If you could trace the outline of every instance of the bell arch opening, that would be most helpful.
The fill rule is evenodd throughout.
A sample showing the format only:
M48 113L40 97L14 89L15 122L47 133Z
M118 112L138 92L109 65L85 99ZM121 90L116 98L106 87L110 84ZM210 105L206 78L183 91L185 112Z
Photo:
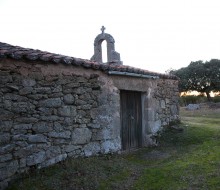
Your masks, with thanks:
M101 29L102 33L97 36L94 41L94 54L91 58L90 60L95 61L101 63L123 64L121 60L120 59L120 55L119 53L115 51L115 48L114 43L115 43L114 39L111 35L104 32L105 28L103 25Z
M103 40L101 44L101 46L102 52L101 50L102 54L102 61L103 63L107 63L108 61L107 48L107 41L105 40Z

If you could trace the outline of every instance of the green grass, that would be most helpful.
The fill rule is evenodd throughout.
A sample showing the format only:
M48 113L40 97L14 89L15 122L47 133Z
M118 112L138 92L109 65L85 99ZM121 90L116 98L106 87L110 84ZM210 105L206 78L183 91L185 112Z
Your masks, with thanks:
M153 190L166 190L208 189L212 190L220 189L220 110L212 110L206 108L202 110L188 111L181 109L182 127L185 131L181 132L175 130L167 129L160 138L158 147L144 148L131 154L115 155L109 155L97 157L71 159L45 169L35 170L27 174L23 175L8 188L11 189L20 189L43 190L49 189L97 189L101 190L110 189L130 189L136 190L140 189Z

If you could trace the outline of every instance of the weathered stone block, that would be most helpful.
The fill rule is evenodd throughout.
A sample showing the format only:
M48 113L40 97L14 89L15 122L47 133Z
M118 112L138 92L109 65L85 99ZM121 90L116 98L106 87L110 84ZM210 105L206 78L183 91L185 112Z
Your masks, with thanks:
M54 115L50 115L52 116L41 116L41 120L44 121L55 121L64 120L64 118L59 118L61 117Z
M46 94L30 94L32 95L28 95L27 97L34 100L47 99L48 97L48 95Z
M154 133L158 132L161 127L161 120L157 120L156 122L155 120L154 127L151 128L151 133L156 134Z
M7 120L12 118L14 114L13 113L13 112L8 111L4 109L0 108L0 120L4 120L3 119Z
M89 99L90 101L91 97L90 93L86 93L86 94L81 95L80 94L79 99L88 101Z
M77 101L76 99L76 105L83 105L87 104L87 102L83 100L78 99Z
M4 133L6 134L0 134L0 145L3 144L8 143L10 140L10 134L8 133Z
M162 122L162 126L167 126L168 124L168 122L164 121Z
M15 148L15 145L13 144L8 144L2 147L0 147L0 155L3 154L10 152Z
M88 158L88 156L97 155L99 152L100 154L101 149L100 144L97 142L92 142L84 146L83 150L86 157L87 156Z
M79 126L80 128L84 128L88 126L85 124L80 124Z
M14 152L14 156L20 158L25 158L33 153L37 152L38 151L40 150L35 146L37 145L27 145L29 146L20 149Z
M94 108L90 110L90 114L92 119L96 119L99 115L99 111L100 112L98 108Z
M96 123L98 124L94 123L96 124L91 124L91 126L90 127L95 129L99 129L101 127L100 124Z
M8 94L5 94L4 98L7 100L11 100L20 102L24 102L28 101L28 98L24 96L21 96L16 94L10 93L6 93Z
M69 88L67 88L63 87L63 91L61 91L65 94L69 94L73 92L73 89Z
M47 135L50 137L57 138L62 138L66 139L70 138L71 132L69 131L66 131L62 132L51 132Z
M52 93L55 93L62 92L62 86L60 85L58 85L54 87L52 91Z
M0 80L1 82L0 83L4 84L10 82L14 81L13 80L11 75L10 77L9 73L8 75L2 76L0 76Z
M39 120L37 118L31 117L17 117L19 118L15 118L14 121L20 123L35 123Z
M53 140L52 138L53 145L59 146L66 145L70 144L71 140L70 138L54 138Z
M28 137L28 141L31 143L42 143L47 142L47 137L41 134L37 134L35 135L31 135Z
M75 119L75 122L78 124L86 124L90 123L90 119L82 118L79 118Z
M18 129L23 130L27 130L32 128L32 124L17 124L16 126L15 124L13 128L17 130Z
M166 108L166 104L164 100L161 100L160 105L160 106L162 109Z
M63 151L68 153L71 152L72 152L83 147L80 146L72 145L67 145L63 147Z
M36 82L34 79L23 79L22 81L22 85L25 87L30 87L35 86Z
M105 115L103 114L98 116L98 121L99 121L101 125L106 126L112 122L113 118L113 117L109 115ZM104 111L101 113L106 113Z
M23 158L19 160L19 164L20 168L26 167L26 158Z
M79 117L80 118L82 118L86 116L87 115L86 111L80 110L79 111L78 109L77 114Z
M25 141L15 141L14 143L16 146L15 150L19 150L19 148L23 148L28 146L28 143Z
M33 88L31 87L25 87L21 89L20 88L19 93L20 95L24 95L31 94L33 90Z
M73 118L65 117L64 122L65 127L66 125L71 126L75 123Z
M166 104L169 104L170 103L170 99L166 98L165 101Z
M41 163L42 162L46 159L46 155L45 151L41 151L39 152L27 157L27 166L30 166Z
M8 110L11 110L12 105L12 101L10 100L4 100L4 108Z
M49 98L56 98L63 97L63 93L61 92L57 92L59 93L53 93L48 95Z
M41 107L37 109L39 110L41 115L52 115L53 109L54 108L49 108Z
M173 105L170 107L171 115L178 115L178 109L177 105Z
M54 108L59 107L60 107L62 102L60 98L49 98L51 99L47 99L42 101L41 100L39 104L42 106L49 107L49 108L56 107Z
M54 129L56 132L60 132L63 131L63 126L58 122L54 122Z
M11 131L12 125L13 125L13 121L6 121L0 120L0 128L2 132L7 132Z
M200 109L200 105L198 104L189 104L187 107L188 110L196 110Z
M74 100L74 96L71 94L66 94L64 97L64 103L67 104L73 104L75 99Z
M20 129L16 129L18 130L14 130L12 131L12 135L24 134L24 135L28 133L28 130Z
M102 140L111 139L112 137L112 133L111 135L112 132L108 129L104 129L100 130L94 135L92 139L95 140Z
M101 149L102 153L106 153L104 154L109 153L116 152L120 150L121 150L121 142L120 138L114 138L116 139L104 141L101 145Z
M81 83L87 83L88 81L88 79L84 77L77 77L77 81Z
M50 127L48 123L44 122L40 122L33 125L33 130L37 133L46 133L52 131L52 127L51 126Z
M59 116L72 117L76 116L77 112L76 114L76 107L74 106L62 106L62 107L58 109L58 114Z
M84 144L89 142L91 138L92 134L92 132L87 128L78 128L74 129L74 130L72 134L72 140L73 144Z
M92 90L100 90L101 88L101 86L99 84L93 83L91 87L92 87Z
M76 89L75 88L74 93L79 94L77 95L83 94L87 92L88 92L86 88L82 87L80 87Z
M11 160L12 160L12 154L3 154L5 155L0 155L0 162L5 162Z
M150 121L155 121L155 113L154 109L148 109L147 113L149 114L147 114L148 118L146 118Z
M28 135L20 134L16 135L14 135L12 139L14 141L26 141L28 139Z
M14 102L12 107L11 110L17 113L32 112L35 110L35 106L29 102Z
M77 106L77 109L84 110L89 110L93 107L92 106L87 104L88 105L85 105Z
M72 82L63 86L66 88L71 88L69 89L74 88L80 87L80 84L77 82Z
M56 156L61 154L61 150L60 146L53 146L49 147L46 151L46 155L47 159L50 158L48 159L55 157L56 157Z

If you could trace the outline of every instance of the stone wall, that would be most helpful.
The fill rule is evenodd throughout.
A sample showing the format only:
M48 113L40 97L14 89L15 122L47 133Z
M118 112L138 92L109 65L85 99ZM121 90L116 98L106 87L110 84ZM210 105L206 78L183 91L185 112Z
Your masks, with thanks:
M25 62L8 59L2 59L0 62L0 169L0 187L6 187L8 182L18 173L26 171L31 167L42 168L63 160L69 157L88 156L117 152L121 151L120 124L120 90L142 91L143 145L146 146L155 144L153 137L164 126L178 119L178 94L177 81L169 79L148 79L120 76L114 76L108 75L100 71L74 66L66 66L62 64L56 64L37 62Z
M45 167L63 160L68 157L87 156L95 155L101 153L115 152L120 150L120 138L119 134L115 128L113 120L118 121L110 112L118 113L110 109L115 109L115 104L117 103L116 107L120 107L118 103L119 99L114 100L114 92L109 93L109 83L105 89L105 83L99 81L99 75L87 72L87 75L81 74L81 70L68 70L71 68L60 65L51 65L27 64L20 62L1 61L0 66L0 148L0 177L1 187L6 186L10 178L17 173L23 172L33 166L38 168Z
M146 135L148 138L147 142L155 143L157 142L148 141L155 139L151 137L153 137L165 127L166 127L175 122L178 122L180 118L179 117L179 98L178 81L176 80L160 79L162 80L158 80L156 84L154 89L149 89L150 91L146 96L145 95L147 107L147 111L146 116L147 114L146 129L147 133Z
M157 84L156 94L155 92L154 97L156 100L156 106L157 104L156 111L156 116L155 120L160 122L162 126L166 126L170 124L170 122L174 122L177 120L179 120L179 106L178 102L179 100L179 96L178 81L168 80L160 80Z
M147 146L157 145L155 137L158 133L164 129L162 128L169 125L173 122L179 121L179 99L178 80L166 79L148 79L138 78L113 76L114 85L119 89L124 90L138 91L142 92L142 145Z

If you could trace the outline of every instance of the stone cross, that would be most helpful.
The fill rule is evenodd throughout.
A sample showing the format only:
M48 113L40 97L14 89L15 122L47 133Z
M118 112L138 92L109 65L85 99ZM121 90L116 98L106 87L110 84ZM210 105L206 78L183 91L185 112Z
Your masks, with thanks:
M102 33L103 35L104 33L105 28L106 29L103 25L101 29Z

